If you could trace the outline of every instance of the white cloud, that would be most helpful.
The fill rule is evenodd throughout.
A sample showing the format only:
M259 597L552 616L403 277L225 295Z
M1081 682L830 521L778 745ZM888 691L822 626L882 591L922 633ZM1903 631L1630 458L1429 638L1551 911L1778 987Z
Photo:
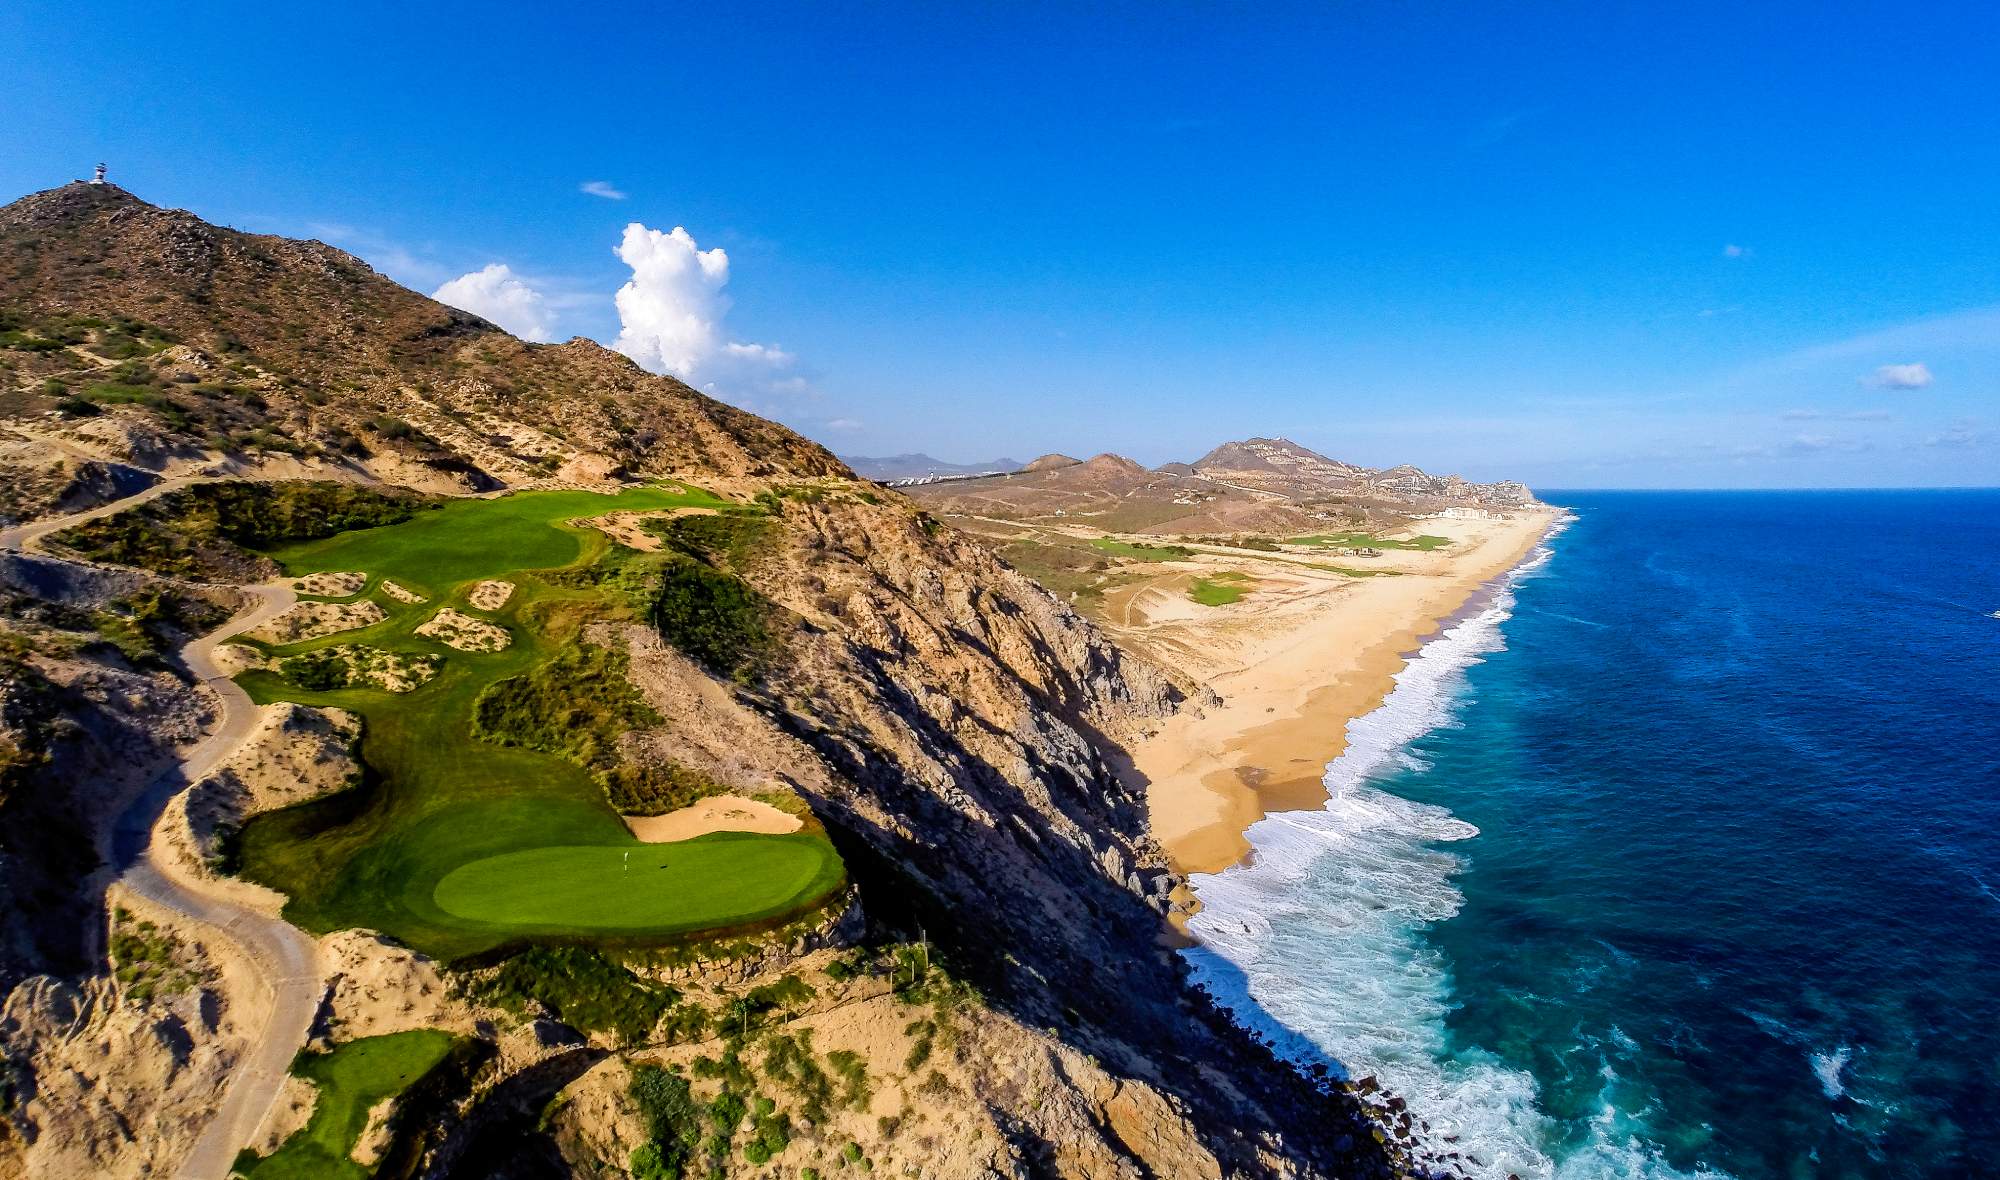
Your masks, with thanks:
M591 180L582 183L579 187L579 191L589 195L616 201L621 201L627 199L627 193L615 187L609 182L601 180Z
M1722 256L1731 259L1739 259L1747 257L1751 254L1751 250L1747 247L1731 243L1725 245L1722 250Z
M864 425L861 421L850 418L834 418L828 420L826 424L829 429L844 431L858 430Z
M1864 379L1864 383L1880 388L1899 390L1912 390L1924 388L1932 384L1934 379L1932 373L1923 362L1888 364L1878 367L1869 378Z
M1836 414L1814 409L1793 409L1785 412L1782 417L1789 421L1833 420L1856 421L1890 421L1895 415L1887 410L1865 410Z
M494 263L443 284L431 296L438 301L483 317L521 338L534 341L554 340L553 316L542 295L503 264Z
M1988 434L1979 428L1978 423L1970 419L1955 420L1945 431L1928 436L1924 442L1925 447L1958 449L1981 447L1988 441Z
M622 328L612 346L652 372L668 373L689 381L702 379L706 390L743 397L760 394L790 395L810 392L805 378L788 372L796 357L777 345L729 340L722 323L732 303L724 291L729 280L730 262L722 247L703 250L682 226L664 233L634 221L626 227L616 253L632 270L632 277L614 296Z

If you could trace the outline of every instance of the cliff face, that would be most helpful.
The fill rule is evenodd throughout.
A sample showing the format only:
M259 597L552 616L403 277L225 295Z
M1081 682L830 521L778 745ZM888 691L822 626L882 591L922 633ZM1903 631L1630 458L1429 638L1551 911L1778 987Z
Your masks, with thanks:
M1018 1175L1363 1175L1390 1168L1351 1099L1284 1066L1187 988L1177 959L1161 945L1165 896L1176 884L1147 829L1143 799L1120 784L1107 738L1178 708L1177 692L1041 588L902 498L856 481L822 448L583 341L537 347L403 289L330 246L233 233L109 188L72 185L0 208L0 311L30 348L2 352L0 461L56 447L113 488L205 465L256 479L327 474L446 490L604 483L618 474L676 476L776 507L758 551L727 566L788 619L783 655L754 683L717 678L640 627L623 636L635 682L666 722L625 739L628 759L669 758L736 785L777 779L804 795L835 838L879 936L922 938L987 997L958 1052L960 1082L931 1096L982 1120L1000 1142L963 1160L967 1175L1001 1165ZM56 956L22 943L16 970L97 975L84 946ZM16 516L47 515L60 500L115 494L82 484L16 501ZM567 1113L570 1163L591 1157L591 1127L577 1125ZM87 829L105 818L79 805L58 819ZM1020 1066L982 1072L979 1046ZM19 771L29 782L50 770L27 753ZM68 904L97 904L79 878ZM1042 1112L1059 1088L1070 1116ZM1049 1141L1089 1134L1095 1147ZM0 624L21 632L19 609Z

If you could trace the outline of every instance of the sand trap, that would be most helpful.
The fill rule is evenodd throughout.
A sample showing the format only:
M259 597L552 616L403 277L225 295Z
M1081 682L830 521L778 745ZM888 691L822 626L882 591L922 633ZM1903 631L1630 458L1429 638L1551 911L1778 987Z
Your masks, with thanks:
M426 601L425 597L400 585L392 580L385 579L381 584L382 591L390 597L405 604L416 604Z
M705 798L687 807L660 816L627 816L622 818L637 839L646 843L676 842L719 831L739 831L769 834L784 834L799 830L803 826L800 818L758 800L728 795Z
M284 645L369 626L381 621L388 616L379 604L364 600L350 603L334 603L315 601L300 601L280 615L248 633L247 637L278 645Z
M514 584L508 581L494 580L484 580L474 586L468 595L470 606L483 611L496 611L502 608L510 598L514 590Z
M429 620L415 629L417 636L435 639L459 650L469 652L491 652L503 650L510 645L511 634L504 628L464 614L449 607L443 607Z
M297 593L321 597L348 597L361 592L367 581L367 574L359 571L315 573L299 579L294 584Z

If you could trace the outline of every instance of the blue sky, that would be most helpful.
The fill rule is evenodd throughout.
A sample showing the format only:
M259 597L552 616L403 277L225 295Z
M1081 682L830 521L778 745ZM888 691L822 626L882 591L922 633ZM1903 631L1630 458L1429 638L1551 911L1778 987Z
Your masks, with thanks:
M0 7L0 198L80 177L100 158L139 196L246 229L325 238L426 293L439 289L545 338L587 334L851 453L923 450L951 460L1115 449L1152 462L1191 457L1223 438L1282 433L1339 457L1561 486L1826 486L2000 483L2000 10L1953 4L1567 4L1059 5L341 6L14 2Z

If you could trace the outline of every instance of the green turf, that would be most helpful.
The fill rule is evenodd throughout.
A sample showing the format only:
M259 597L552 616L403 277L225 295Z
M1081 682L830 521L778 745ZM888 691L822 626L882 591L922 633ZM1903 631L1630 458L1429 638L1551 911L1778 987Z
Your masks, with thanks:
M361 1180L372 1173L349 1157L366 1126L370 1109L383 1099L398 1095L440 1063L450 1051L454 1037L439 1030L425 1029L360 1039L341 1045L327 1053L303 1053L292 1071L312 1081L318 1094L308 1124L289 1138L270 1156L239 1162L237 1171L255 1180L279 1180L351 1177Z
M717 833L687 842L619 847L602 845L540 847L502 854L461 865L440 879L433 894L440 908L461 919L519 930L591 928L660 930L699 929L785 913L800 894L827 890L840 882L839 862L827 842L812 836L762 837L740 833Z
M752 879L800 880L798 844L818 835L744 836L726 864L745 879L735 915L717 895L704 892L696 921L675 910L679 877L656 874L609 881L592 860L570 859L581 881L539 880L555 892L599 890L606 896L562 920L546 908L517 923L492 910L473 916L440 905L439 884L462 866L540 848L641 850L606 800L604 789L585 767L559 754L480 740L471 720L479 693L498 681L532 672L575 644L584 622L631 610L610 594L523 572L550 560L591 563L610 548L602 534L556 523L567 518L714 499L647 489L613 497L577 492L529 492L501 499L462 501L410 521L286 549L280 556L293 574L326 569L365 569L387 619L368 628L276 649L281 657L335 643L362 642L385 650L443 657L437 678L402 696L363 687L311 693L268 671L249 672L238 680L259 703L282 699L351 709L365 718L362 752L369 780L362 788L256 817L243 827L240 844L243 874L287 894L286 917L314 932L363 927L383 931L435 957L454 958L541 936L623 946L679 937L696 928L759 923L810 909L840 885L838 860L816 867L784 904ZM462 600L465 581L505 575L518 589L493 620L509 628L514 643L501 652L465 654L413 634L440 605ZM475 553L461 545L429 550L437 518L453 519L464 534L482 536L498 555ZM403 605L378 590L381 574L432 593L426 604ZM598 707L581 693L576 708Z
M1247 575L1234 571L1223 571L1208 577L1197 579L1190 588L1189 597L1198 604L1212 607L1230 604L1238 601L1250 592Z
M1361 532L1344 532L1288 538L1287 544L1317 548L1374 548L1388 550L1406 550L1428 552L1452 544L1449 538L1432 535L1421 535L1411 538L1383 538Z
M1178 545L1150 545L1121 541L1108 536L1093 539L1090 543L1093 547L1114 555L1141 561L1167 561L1191 557L1194 550Z
M1341 574L1352 578L1387 577L1400 576L1401 571L1386 569L1362 569L1323 563L1311 562L1306 564L1309 568Z

